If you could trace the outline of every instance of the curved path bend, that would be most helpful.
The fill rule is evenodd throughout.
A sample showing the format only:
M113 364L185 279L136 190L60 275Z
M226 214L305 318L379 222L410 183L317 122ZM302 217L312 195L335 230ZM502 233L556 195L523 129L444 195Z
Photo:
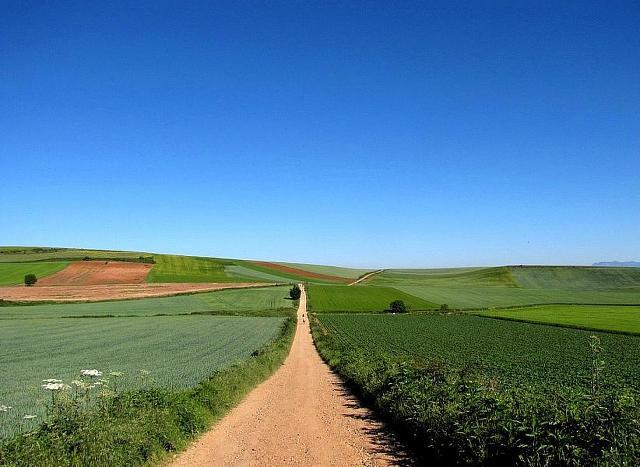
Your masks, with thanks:
M243 401L198 440L174 459L172 466L289 465L391 465L404 464L408 461L401 448L385 431L381 423L349 393L341 381L321 359L314 346L306 312L306 294L303 288L298 313L298 325L290 353L281 367L268 379L251 392Z

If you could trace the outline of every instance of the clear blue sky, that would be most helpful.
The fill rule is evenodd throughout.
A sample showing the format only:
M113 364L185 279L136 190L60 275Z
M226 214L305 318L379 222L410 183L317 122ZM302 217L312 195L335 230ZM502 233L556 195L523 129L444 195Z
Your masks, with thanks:
M2 2L0 27L0 244L94 247L365 266L447 266L533 263L546 264L588 264L594 261L640 258L640 2L567 2L547 1L459 2L163 2Z

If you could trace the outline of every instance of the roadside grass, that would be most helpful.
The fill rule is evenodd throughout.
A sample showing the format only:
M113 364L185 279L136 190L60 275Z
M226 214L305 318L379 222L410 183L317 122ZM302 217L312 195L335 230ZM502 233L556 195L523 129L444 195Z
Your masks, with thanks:
M186 282L201 283L232 282L256 282L255 278L228 275L225 271L225 266L236 264L232 261L213 258L206 258L186 256L166 255L154 255L156 263L147 277L147 282L177 283Z
M34 273L38 279L48 276L65 268L68 264L68 262L57 261L57 262L22 263L16 263L0 262L0 286L9 285L19 285L24 283L24 275Z
M274 340L235 365L219 370L191 389L178 389L156 388L128 391L106 399L93 410L77 412L72 406L53 411L51 418L34 431L14 437L0 447L0 464L56 466L77 465L120 465L135 466L161 461L182 448L230 410L254 387L277 369L288 353L295 330L295 315L292 311ZM196 318L186 317L180 319L191 320Z
M319 312L381 312L389 308L390 303L395 300L402 300L412 310L431 310L439 307L435 303L413 296L392 287L361 286L329 285L313 284L308 286L308 306L310 311Z
M310 320L315 343L321 355L378 414L412 446L420 456L419 464L450 465L633 465L640 455L640 380L636 371L640 362L640 337L615 334L594 334L585 331L509 321L487 319L466 315L418 314L403 315L343 314L313 314Z
M544 306L536 306L474 312L479 316L537 323L563 326L595 330L636 334L640 334L640 306L573 305L546 305Z
M4 306L0 307L0 320L21 319L37 319L69 317L111 317L202 314L249 315L258 316L280 316L293 308L294 304L288 297L289 286L223 290L168 297L113 301L61 304L47 304Z

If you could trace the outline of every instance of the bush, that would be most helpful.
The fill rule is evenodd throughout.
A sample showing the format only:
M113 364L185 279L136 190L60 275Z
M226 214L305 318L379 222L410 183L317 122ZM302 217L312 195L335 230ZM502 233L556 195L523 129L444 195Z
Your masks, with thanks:
M299 299L301 295L301 290L299 286L300 285L295 284L290 290L289 294L291 298L291 299L295 300L299 300Z
M389 311L393 313L404 313L408 312L408 309L405 303L401 300L395 300L391 302L389 307Z
M37 278L35 274L26 274L24 278L24 282L26 286L30 286L34 285L37 281Z
M445 303L440 306L440 312L449 312L450 310L449 305Z

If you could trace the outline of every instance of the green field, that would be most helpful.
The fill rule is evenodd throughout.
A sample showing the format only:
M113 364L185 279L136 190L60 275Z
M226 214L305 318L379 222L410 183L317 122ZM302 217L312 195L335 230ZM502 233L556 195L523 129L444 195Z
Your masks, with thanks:
M247 263L243 264L239 262L238 264L225 265L225 273L231 277L241 277L250 278L254 281L262 282L293 283L300 282L297 278L283 276L278 274L278 271L267 272L263 269L259 269Z
M592 332L533 324L483 318L475 316L445 315L382 315L360 314L319 314L321 323L348 345L361 348L372 354L387 354L397 358L422 361L432 359L438 359L457 366L473 365L508 385L534 385L544 387L555 385L567 385L586 388L589 383L591 362L589 344L589 337ZM602 333L601 337L605 352L608 383L617 386L630 386L640 390L640 374L636 371L640 366L640 337Z
M24 284L24 275L34 273L39 279L59 271L63 269L67 266L68 262L59 262L25 263L10 263L0 262L0 286L5 285L13 285Z
M597 330L640 334L640 306L575 305L546 305L511 309L493 310L478 312L478 316L485 316L537 323L557 325Z
M456 314L312 314L311 323L315 342L322 356L338 374L409 442L421 458L420 465L632 465L640 453L640 336L588 332L582 330Z
M395 287L407 293L435 303L446 303L453 307L466 309L552 303L581 304L640 304L640 271L635 268L549 267L528 267L469 268L440 270L386 270L381 274L375 276L369 283L373 285L382 285Z
M30 320L15 319L3 321L0 331L3 353L0 363L0 374L5 375L0 383L0 402L13 408L2 416L0 436L7 436L28 425L35 426L45 418L50 395L40 388L43 379L54 378L68 382L79 377L79 370L96 368L105 372L120 371L124 373L120 384L127 389L135 389L144 386L157 386L174 389L192 386L209 376L216 370L246 358L254 351L276 338L285 318L270 317L181 316L162 317L93 319L89 318ZM26 414L38 415L37 419L28 424L21 419ZM150 373L144 376L140 370L145 370Z
M63 304L50 304L11 306L0 307L0 320L9 319L39 319L69 317L104 317L147 316L212 313L216 314L282 316L281 310L293 310L293 302L287 298L289 289L287 286L224 290L171 297L85 303Z
M0 307L0 374L12 376L0 379L0 403L14 408L0 416L0 438L39 424L44 420L50 395L40 388L41 381L50 378L62 379L67 382L76 378L80 369L96 368L105 372L120 371L125 373L118 384L130 391L149 385L174 390L192 386L205 379L218 369L242 360L256 350L271 342L279 333L285 319L293 314L293 302L287 298L289 287L234 289L173 297L89 303L12 306ZM39 415L32 422L22 421L23 415ZM142 375L141 370L149 371L148 375Z
M389 304L395 300L402 300L413 310L425 310L437 308L435 304L390 287L324 285L314 284L308 287L308 306L310 311L321 312L343 312L347 311L358 312L381 312L389 308Z
M152 255L148 253L132 252L128 252L113 250L102 250L63 248L35 247L0 247L0 262L26 262L49 261L62 260L66 261L77 260L81 260L87 257L94 259L110 259L137 260L141 257L151 259Z
M173 283L192 282L196 283L201 282L255 282L255 279L238 276L230 276L225 271L225 266L232 264L230 261L212 258L203 258L186 256L164 255L154 255L156 263L147 277L147 282L164 282Z

